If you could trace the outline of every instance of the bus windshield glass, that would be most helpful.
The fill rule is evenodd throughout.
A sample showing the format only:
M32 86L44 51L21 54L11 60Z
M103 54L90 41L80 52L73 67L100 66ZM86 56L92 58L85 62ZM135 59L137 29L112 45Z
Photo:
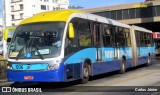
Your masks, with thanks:
M27 24L18 26L16 30L9 48L9 58L14 59L38 59L51 58L56 57L60 55L62 38L63 33L65 25L65 22L49 22L45 23L41 23Z

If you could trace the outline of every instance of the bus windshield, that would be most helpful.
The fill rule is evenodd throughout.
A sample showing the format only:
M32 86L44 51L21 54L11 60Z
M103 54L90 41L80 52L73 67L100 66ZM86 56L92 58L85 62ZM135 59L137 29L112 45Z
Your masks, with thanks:
M16 30L9 48L9 58L14 59L40 59L56 57L60 55L62 38L63 33L65 25L65 22L48 22L46 23L39 23L27 24L18 26Z

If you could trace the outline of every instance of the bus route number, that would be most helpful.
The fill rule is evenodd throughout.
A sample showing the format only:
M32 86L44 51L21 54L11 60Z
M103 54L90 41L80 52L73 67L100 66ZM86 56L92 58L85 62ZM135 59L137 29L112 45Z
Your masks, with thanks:
M23 69L23 65L16 65L16 69Z

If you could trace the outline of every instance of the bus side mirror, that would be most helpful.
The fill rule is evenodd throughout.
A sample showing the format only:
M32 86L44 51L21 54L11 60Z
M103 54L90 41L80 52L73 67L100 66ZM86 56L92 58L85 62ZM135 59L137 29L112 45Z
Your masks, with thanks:
M7 42L8 36L8 29L5 29L4 32L3 37L4 35L4 40L6 40Z
M74 38L75 34L74 36L74 31L73 24L71 23L69 23L69 38L72 38L70 39Z

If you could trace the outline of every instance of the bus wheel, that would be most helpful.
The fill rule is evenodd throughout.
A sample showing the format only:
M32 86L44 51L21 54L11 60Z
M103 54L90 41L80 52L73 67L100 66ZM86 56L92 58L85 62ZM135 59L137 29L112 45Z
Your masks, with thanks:
M126 69L126 62L123 57L122 61L120 73L122 74L125 73Z
M148 55L148 59L147 64L148 66L151 65L151 59L150 55Z
M88 82L89 78L89 66L86 62L83 67L82 73L82 77L81 82L83 84Z

